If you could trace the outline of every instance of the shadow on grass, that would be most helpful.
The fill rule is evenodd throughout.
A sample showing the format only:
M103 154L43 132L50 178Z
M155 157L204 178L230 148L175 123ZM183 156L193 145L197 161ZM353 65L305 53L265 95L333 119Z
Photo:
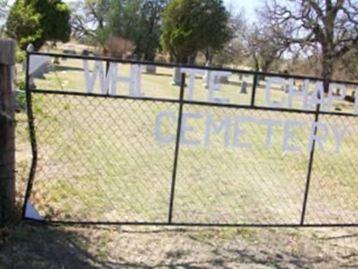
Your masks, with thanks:
M61 72L62 71L83 71L84 69L80 67L76 67L63 65L56 65L53 67L53 71Z
M96 252L96 257L90 253L91 243L87 237L78 232L74 229L58 226L49 226L38 224L23 222L19 224L11 227L6 227L0 228L0 269L12 268L21 269L39 269L58 268L64 269L70 268L83 269L87 268L91 269L98 268L152 268L157 266L151 266L141 262L137 263L128 261L121 257L113 261L108 260L108 257ZM181 263L176 265L164 264L159 265L162 266L188 268L200 268L189 263ZM92 230L102 230L94 228ZM98 245L94 248L98 250ZM103 248L107 248L104 244Z
M172 77L172 74L168 73L157 73L159 72L153 73L147 72L143 72L144 75L150 76L165 77Z
M21 269L44 268L99 268L95 260L87 251L85 246L86 242L84 238L77 234L69 232L64 229L59 228L25 223L21 223L12 227L3 228L7 230L8 236L0 242L0 268L17 268Z

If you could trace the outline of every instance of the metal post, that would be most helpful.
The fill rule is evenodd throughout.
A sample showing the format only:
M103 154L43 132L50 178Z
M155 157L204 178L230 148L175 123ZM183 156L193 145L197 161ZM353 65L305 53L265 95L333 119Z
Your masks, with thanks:
M310 152L309 162L307 176L303 204L302 208L300 225L304 225L306 212L307 203L311 179L313 165L314 159L315 148L316 144L316 140L314 139L312 142L312 146ZM316 137L316 136L318 132L318 127L317 125L319 121L320 109L320 101L316 106L315 114L315 118L314 123L315 121L314 137ZM318 91L318 97L317 95L318 100L322 99Z
M258 75L257 72L255 72L253 80L252 94L251 99L251 107L254 107L255 105L256 92L257 86Z
M178 120L176 138L174 161L173 166L172 181L170 197L169 211L168 218L168 224L171 224L172 220L174 202L175 188L176 179L177 171L177 167L179 151L181 135L181 128L182 122L183 108L184 102L183 104L184 99L185 81L186 76L184 72L181 77L180 94L179 98L180 104L179 102Z
M109 60L106 60L106 65L105 74L106 78L108 75L110 64ZM108 83L108 89L105 90L107 90L106 95L109 96L110 94L110 86Z
M30 63L30 59L31 53L27 51L26 66L25 88L26 92L26 101L28 121L30 139L31 145L32 155L32 159L31 166L29 174L29 178L24 201L22 216L26 218L26 209L28 201L30 196L34 178L35 176L38 156L37 147L36 136L35 132L34 119L32 107L32 100L29 69Z

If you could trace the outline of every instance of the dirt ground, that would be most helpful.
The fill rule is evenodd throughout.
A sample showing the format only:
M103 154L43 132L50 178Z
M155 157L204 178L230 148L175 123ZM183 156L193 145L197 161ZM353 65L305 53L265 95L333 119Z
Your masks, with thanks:
M0 268L14 268L18 269L41 268L211 268L358 268L358 236L357 229L265 229L254 228L238 229L234 228L220 229L192 228L167 228L155 227L151 228L137 227L81 227L45 226L32 224L21 223L12 228L5 228L1 230L0 253Z

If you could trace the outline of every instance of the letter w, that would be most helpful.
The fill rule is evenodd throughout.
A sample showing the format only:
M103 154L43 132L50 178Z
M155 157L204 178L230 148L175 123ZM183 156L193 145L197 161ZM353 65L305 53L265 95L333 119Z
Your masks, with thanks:
M99 80L101 92L103 94L107 94L109 91L110 80L112 79L113 69L115 66L111 64L110 63L109 69L107 74L105 73L102 62L99 61L95 61L93 72L90 72L89 67L88 61L84 59L83 63L84 69L84 75L86 84L86 88L88 93L93 93L95 83L96 83L97 76L99 76Z

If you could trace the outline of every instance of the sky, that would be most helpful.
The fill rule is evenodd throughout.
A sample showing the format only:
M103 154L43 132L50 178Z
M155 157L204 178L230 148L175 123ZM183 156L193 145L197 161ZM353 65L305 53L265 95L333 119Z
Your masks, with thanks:
M263 0L224 0L225 5L229 8L231 5L234 9L239 10L244 9L246 17L250 20L253 20L255 15L255 8L259 6L262 1Z
M245 12L248 18L252 18L254 15L254 11L255 9L261 1L262 0L224 0L224 4L225 3L227 7L232 6L235 10L245 9ZM74 0L72 0L64 0L64 2L70 2Z
M229 8L232 7L236 12L243 9L245 10L245 14L247 19L251 21L255 20L254 19L255 13L255 8L259 5L262 0L224 0L225 5ZM64 2L70 2L74 0L72 0L64 0ZM9 1L11 2L15 1L13 0ZM1 20L0 23L1 25Z

